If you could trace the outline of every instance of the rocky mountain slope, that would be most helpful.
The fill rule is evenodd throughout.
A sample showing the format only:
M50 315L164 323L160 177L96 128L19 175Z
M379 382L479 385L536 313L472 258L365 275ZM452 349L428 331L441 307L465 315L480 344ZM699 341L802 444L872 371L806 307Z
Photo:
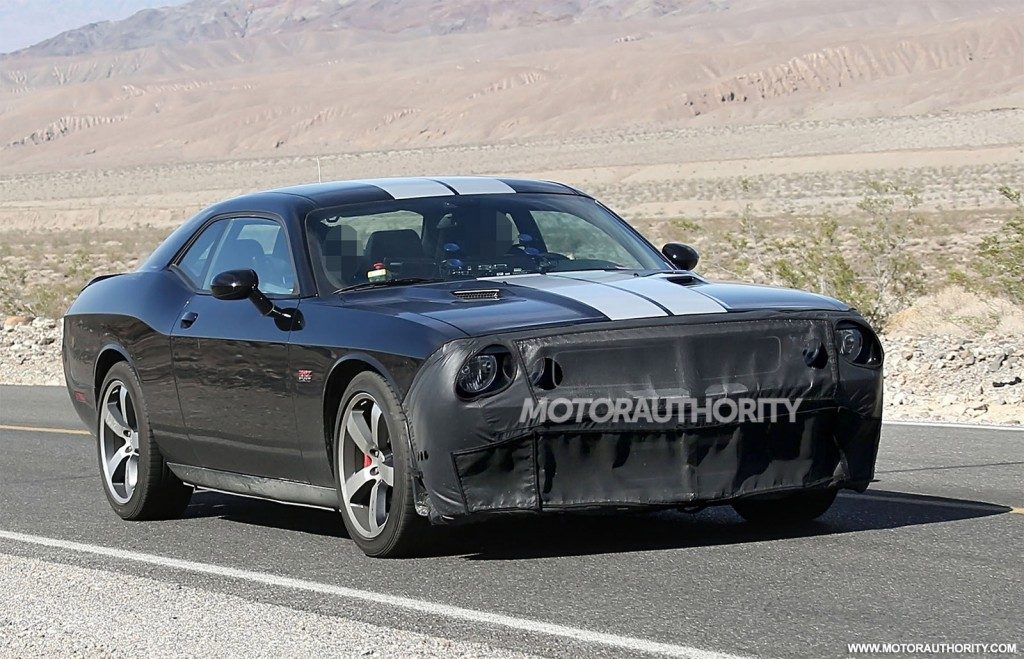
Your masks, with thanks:
M97 2L84 2L80 0L0 0L0 53L10 52L33 45L64 31L76 29L94 22L123 19L132 15L142 9L180 4L186 0L104 0Z
M1024 5L1018 0L901 0L481 0L196 0L182 6L145 10L125 20L73 30L18 53L0 57L0 172L115 164L348 152L366 149L476 143L613 131L944 112L1024 106Z
M342 0L195 0L182 6L142 11L124 20L100 23L69 31L36 45L27 51L34 55L76 55L98 51L121 51L154 46L174 47L181 44L316 31L355 30L396 34L410 32L419 35L486 31L551 24L569 24L593 21L613 21L641 17L680 16L727 9L730 4L721 0L515 0Z

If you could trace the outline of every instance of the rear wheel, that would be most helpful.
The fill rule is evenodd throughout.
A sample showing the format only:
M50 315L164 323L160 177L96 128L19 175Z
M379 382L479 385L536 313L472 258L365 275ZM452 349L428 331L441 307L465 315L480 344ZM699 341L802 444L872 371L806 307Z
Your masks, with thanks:
M184 484L169 470L151 434L147 409L137 375L128 363L120 362L113 366L104 379L98 404L97 441L99 466L105 493L111 506L120 517L127 520L155 519L178 517L187 506L193 489Z
M837 497L837 490L814 490L797 492L769 498L753 498L736 501L732 505L738 514L751 523L766 525L788 525L808 522L821 516L831 507Z
M410 554L422 544L427 522L416 514L413 497L411 460L409 454L409 439L404 412L394 392L385 380L375 373L365 372L355 376L342 398L334 435L334 464L342 517L350 536L367 555L377 557L393 557Z

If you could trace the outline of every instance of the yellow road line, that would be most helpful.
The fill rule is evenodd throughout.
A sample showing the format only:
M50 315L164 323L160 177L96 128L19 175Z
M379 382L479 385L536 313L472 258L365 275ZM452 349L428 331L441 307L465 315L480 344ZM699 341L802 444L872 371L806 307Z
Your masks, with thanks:
M91 435L90 431L79 429L47 428L43 427L33 427L10 425L0 425L0 429L7 430L29 432L36 432L62 434L87 435Z

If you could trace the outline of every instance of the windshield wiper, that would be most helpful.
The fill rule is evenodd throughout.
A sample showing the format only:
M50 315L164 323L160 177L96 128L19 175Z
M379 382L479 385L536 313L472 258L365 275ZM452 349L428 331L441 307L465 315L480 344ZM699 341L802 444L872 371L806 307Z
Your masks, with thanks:
M333 293L337 294L349 291L372 288L415 284L445 281L443 279L435 278L409 277L388 279L378 281L368 281L355 284L338 289Z

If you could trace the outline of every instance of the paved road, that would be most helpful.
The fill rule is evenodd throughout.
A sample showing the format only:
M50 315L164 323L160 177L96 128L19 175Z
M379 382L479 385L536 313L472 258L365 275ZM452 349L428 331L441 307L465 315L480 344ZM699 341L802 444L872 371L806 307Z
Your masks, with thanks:
M0 553L150 577L165 582L378 625L554 656L619 656L627 649L604 643L591 631L633 639L640 651L650 642L731 654L788 657L846 655L848 642L1016 642L1024 653L1024 562L1024 431L886 425L877 482L866 495L845 495L821 522L795 533L763 533L748 528L728 509L711 509L697 515L669 514L494 522L450 533L430 558L398 561L368 560L353 546L335 514L206 492L196 494L184 520L125 524L110 511L100 489L90 438L82 434L13 430L9 426L81 428L61 389L0 387L0 535ZM495 624L442 610L417 611L388 599L358 599L344 587L509 617L514 623ZM59 545L62 540L194 562L187 565L83 552ZM554 623L583 633L546 633L514 621ZM57 540L49 546L10 539L10 532ZM314 586L292 585L286 578L302 579ZM220 566L249 572L228 574Z

